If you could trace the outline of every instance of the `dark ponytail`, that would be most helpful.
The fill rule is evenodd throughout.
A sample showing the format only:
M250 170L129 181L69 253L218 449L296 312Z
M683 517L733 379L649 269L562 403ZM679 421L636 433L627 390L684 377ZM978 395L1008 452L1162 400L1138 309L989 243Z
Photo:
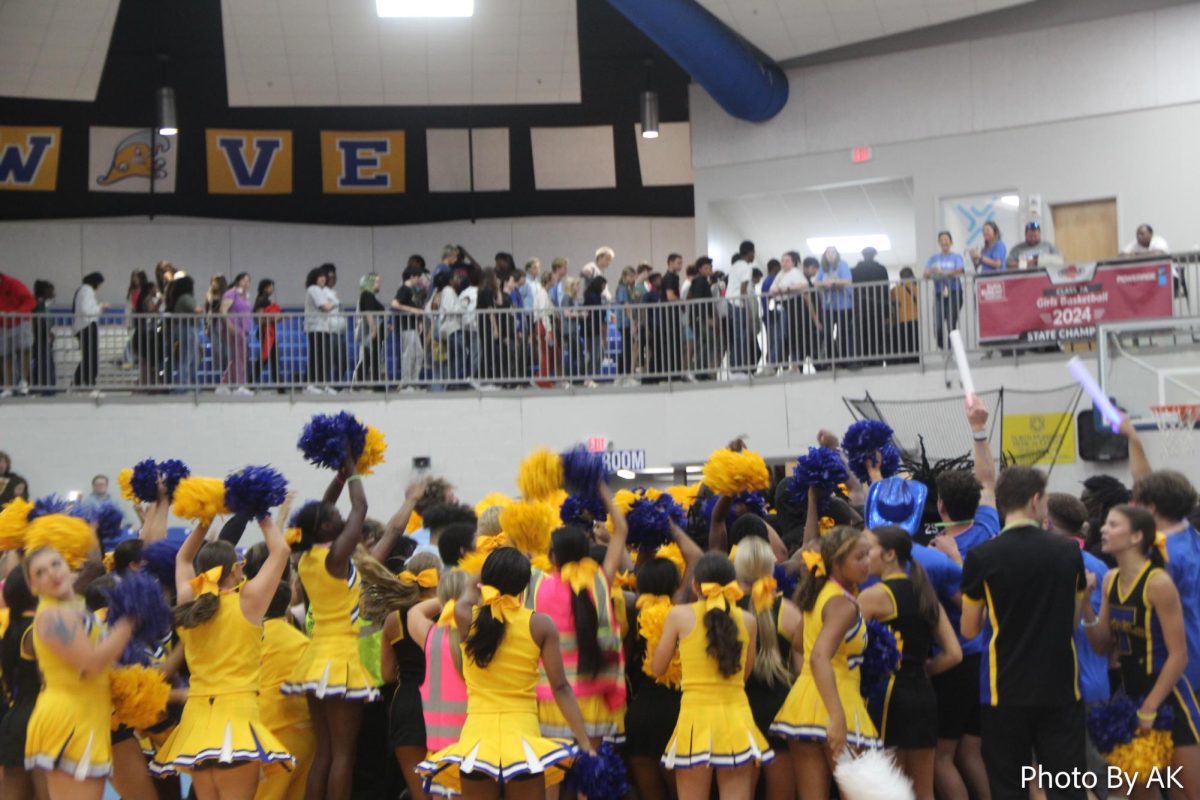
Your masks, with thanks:
M309 501L294 514L290 522L290 527L298 528L300 532L300 540L290 546L293 552L302 553L310 550L317 541L316 536L323 517L324 503L320 501Z
M845 525L839 525L830 530L820 541L820 552L823 567L822 574L818 575L811 569L802 569L794 601L802 612L812 611L819 595L828 581L834 566L850 552L861 536L860 529Z
M922 565L912 558L912 540L908 532L898 526L888 525L870 529L878 540L882 549L896 553L897 563L907 571L916 596L919 616L933 629L937 628L940 611L940 605L933 587Z
M530 561L515 548L503 547L495 550L487 556L481 571L480 583L485 586L492 586L503 594L517 596L528 587L531 574ZM483 604L473 623L464 644L465 653L482 669L488 666L503 640L507 624L494 618L489 606Z
M706 653L717 662L719 671L724 678L732 677L742 669L742 644L738 627L731 615L727 601L722 600L722 607L708 610L703 617L707 640ZM697 583L717 583L723 586L736 580L736 573L733 565L725 554L711 551L700 558L694 567L694 578ZM735 605L732 609L735 613L742 613Z
M173 622L176 627L185 628L193 628L210 621L219 609L220 601L219 594L207 593L176 607L173 611ZM195 563L195 571L199 574L218 566L223 567L218 581L223 580L230 574L236 560L236 551L231 543L219 540L204 545L196 556Z
M604 664L604 660L598 637L599 622L597 608L591 592L587 587L582 591L572 593L571 609L575 628L579 675L595 677L599 674ZM567 564L577 562L590 557L589 541L585 532L580 527L568 525L553 532L551 539L550 556L559 569Z

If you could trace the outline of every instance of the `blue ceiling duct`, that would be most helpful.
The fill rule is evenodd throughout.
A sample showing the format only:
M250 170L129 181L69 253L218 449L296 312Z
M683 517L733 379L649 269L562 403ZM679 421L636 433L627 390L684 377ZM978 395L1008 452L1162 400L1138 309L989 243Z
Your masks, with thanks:
M736 118L754 122L765 121L775 116L786 104L789 92L787 78L780 66L755 48L694 0L608 0L616 8L706 90L725 111Z

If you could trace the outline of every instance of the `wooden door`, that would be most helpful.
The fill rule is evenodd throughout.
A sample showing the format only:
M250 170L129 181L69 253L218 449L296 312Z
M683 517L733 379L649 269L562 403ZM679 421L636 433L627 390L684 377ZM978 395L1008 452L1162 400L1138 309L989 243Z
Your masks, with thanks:
M1081 262L1102 260L1115 257L1118 252L1118 240L1116 202L1114 198L1093 201L1052 205L1051 210L1054 229L1054 242L1067 262Z

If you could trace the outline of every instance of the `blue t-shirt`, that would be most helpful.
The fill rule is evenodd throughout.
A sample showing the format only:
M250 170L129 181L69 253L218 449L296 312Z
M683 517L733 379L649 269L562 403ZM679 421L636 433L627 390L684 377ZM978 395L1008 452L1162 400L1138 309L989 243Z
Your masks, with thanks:
M836 311L849 310L853 308L853 295L850 286L835 288L822 288L822 298L825 308ZM820 284L835 279L852 282L853 277L849 265L843 260L839 260L835 270L826 272L826 264L822 263L821 267L814 279L815 284Z
M981 273L992 273L1004 271L1006 266L1006 262L1007 248L1003 241L997 240L993 244L982 251L981 257L997 260L1000 266L998 267L992 267L980 262L977 269Z
M953 538L964 563L970 550L996 536L1001 528L998 512L993 506L980 505L977 508L972 525ZM951 620L959 637L964 656L983 653L984 645L982 633L971 639L966 639L961 635L959 622L960 615L957 610L951 616Z
M1074 638L1079 668L1079 679L1082 700L1086 703L1100 703L1108 701L1110 694L1107 658L1096 653L1090 645L1081 621L1075 632ZM1096 585L1092 593L1091 603L1097 617L1101 606L1104 578L1108 570L1107 564L1086 551L1082 551L1085 570L1096 575Z
M932 273L938 293L940 293L944 287L953 292L961 292L961 284L958 275L961 275L964 269L964 262L962 256L956 253L950 253L944 254L939 252L930 256L926 264L926 270ZM957 275L948 276L944 273L957 273Z
M961 592L962 567L940 551L914 542L911 555L923 567L939 600L957 627L957 619L960 615L959 609L954 600Z
M1166 537L1167 569L1179 592L1183 612L1188 651L1188 663L1184 674L1194 689L1200 685L1200 534L1193 525Z

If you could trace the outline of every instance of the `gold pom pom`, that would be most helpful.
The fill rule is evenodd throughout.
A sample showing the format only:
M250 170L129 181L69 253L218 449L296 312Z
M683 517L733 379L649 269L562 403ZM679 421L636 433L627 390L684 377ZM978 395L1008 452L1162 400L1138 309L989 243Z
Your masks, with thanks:
M528 501L544 500L549 498L562 487L563 471L560 455L544 448L539 448L530 453L520 465L517 477L517 485L524 499Z
M688 486L674 486L668 487L667 492L677 504L678 504L686 511L690 510L702 485L701 483L695 483Z
M672 607L671 598L667 596L643 595L638 598L638 632L646 642L646 653L642 666L643 672L659 683L668 687L677 688L681 687L682 671L679 651L676 649L668 668L662 676L655 676L650 669L651 662L662 636L666 617Z
M1173 741L1169 731L1153 730L1145 734L1135 735L1130 742L1116 745L1105 757L1106 762L1123 770L1127 775L1136 779L1144 787L1146 778L1136 776L1151 776L1153 768L1163 768L1170 764L1173 756Z
M84 520L62 514L50 514L35 519L28 527L25 543L25 548L27 552L46 547L54 549L64 558L72 570L76 570L86 561L88 556L99 544L92 527Z
M663 558L672 562L677 567L681 581L686 570L686 563L680 548L678 544L670 543L659 548L655 555L658 558Z
M424 527L423 517L415 511L410 514L404 533L407 535L411 534Z
M109 675L113 707L114 730L118 722L132 729L143 729L151 727L161 720L165 714L169 697L170 687L160 670L140 665L130 665L113 670Z
M222 479L192 476L180 481L175 491L172 511L178 518L196 520L211 520L217 516L227 513L224 500L224 483Z
M505 508L512 504L513 500L508 496L499 492L491 492L483 497L480 501L475 504L474 510L477 517L482 517L487 510L493 507L497 507Z
M34 509L34 504L20 497L14 497L0 512L0 551L17 550L24 546L28 523L28 515Z
M569 496L567 492L560 488L549 496L544 502L551 506L556 512L558 511Z
M119 471L117 478L121 494L124 499L129 502L138 502L134 494L131 483L133 474L133 468L126 468Z
M548 552L551 533L559 520L554 508L545 503L519 501L502 510L500 520L502 531L507 535L512 546L531 556Z
M374 467L385 462L384 456L387 446L384 436L376 427L366 425L366 436L363 450L356 463L356 469L359 475L372 475Z
M478 550L474 550L461 558L458 563L457 567L468 574L476 577L480 575L483 565L489 553Z
M731 496L741 493L766 489L769 485L769 472L763 458L753 451L745 450L735 452L728 449L714 451L703 469L703 482L716 494Z
M550 573L554 571L553 565L546 554L539 554L531 557L531 567L544 573Z

